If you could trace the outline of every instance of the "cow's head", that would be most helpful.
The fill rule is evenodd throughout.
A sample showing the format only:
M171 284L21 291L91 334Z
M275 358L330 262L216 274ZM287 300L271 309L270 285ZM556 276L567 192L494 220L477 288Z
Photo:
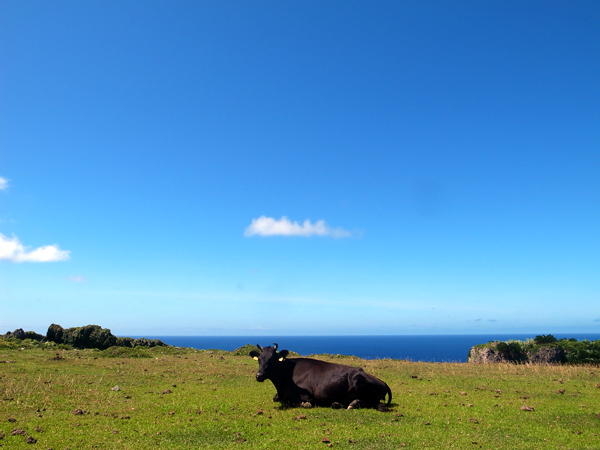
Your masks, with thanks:
M259 362L259 368L256 374L256 381L262 382L266 379L270 379L273 375L277 373L278 368L288 355L288 350L284 350L277 352L278 345L274 343L274 347L266 347L264 348L257 344L260 351L260 353L254 350L250 352L250 356Z

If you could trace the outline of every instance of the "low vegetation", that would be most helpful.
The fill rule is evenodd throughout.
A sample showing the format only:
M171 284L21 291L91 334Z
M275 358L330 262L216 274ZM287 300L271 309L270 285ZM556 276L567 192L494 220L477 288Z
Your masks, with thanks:
M293 448L396 449L402 448L427 449L600 449L600 368L595 365L564 365L552 366L501 364L419 363L395 360L364 360L336 355L320 355L320 359L362 367L388 383L394 394L391 412L384 413L369 409L353 410L282 408L271 400L275 390L270 382L258 383L253 379L258 364L246 355L251 346L232 352L187 349L170 347L111 347L105 350L76 349L68 345L34 340L0 339L0 446L12 449L180 449L189 448L256 449Z

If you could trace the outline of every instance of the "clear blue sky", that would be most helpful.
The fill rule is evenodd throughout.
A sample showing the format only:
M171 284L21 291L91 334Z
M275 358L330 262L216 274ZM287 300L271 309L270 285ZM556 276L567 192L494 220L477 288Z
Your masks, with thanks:
M516 332L553 333L600 332L600 1L324 1L145 1L22 1L2 1L0 10L0 334L18 327L43 333L52 322L67 327L96 323L120 335L443 334Z

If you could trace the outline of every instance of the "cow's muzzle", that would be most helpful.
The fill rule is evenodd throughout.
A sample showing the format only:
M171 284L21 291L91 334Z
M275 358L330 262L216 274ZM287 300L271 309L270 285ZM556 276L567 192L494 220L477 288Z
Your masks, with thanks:
M260 373L260 372L256 374L256 379L258 382L262 382L266 379L266 375L264 373Z

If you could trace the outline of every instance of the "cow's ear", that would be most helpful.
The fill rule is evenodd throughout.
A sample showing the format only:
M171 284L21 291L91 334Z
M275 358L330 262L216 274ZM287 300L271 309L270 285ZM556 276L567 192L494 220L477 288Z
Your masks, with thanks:
M283 350L279 352L279 361L283 361L287 357L289 353L288 350Z
M253 350L249 353L249 356L253 357L253 359L258 360L259 353L257 351Z

